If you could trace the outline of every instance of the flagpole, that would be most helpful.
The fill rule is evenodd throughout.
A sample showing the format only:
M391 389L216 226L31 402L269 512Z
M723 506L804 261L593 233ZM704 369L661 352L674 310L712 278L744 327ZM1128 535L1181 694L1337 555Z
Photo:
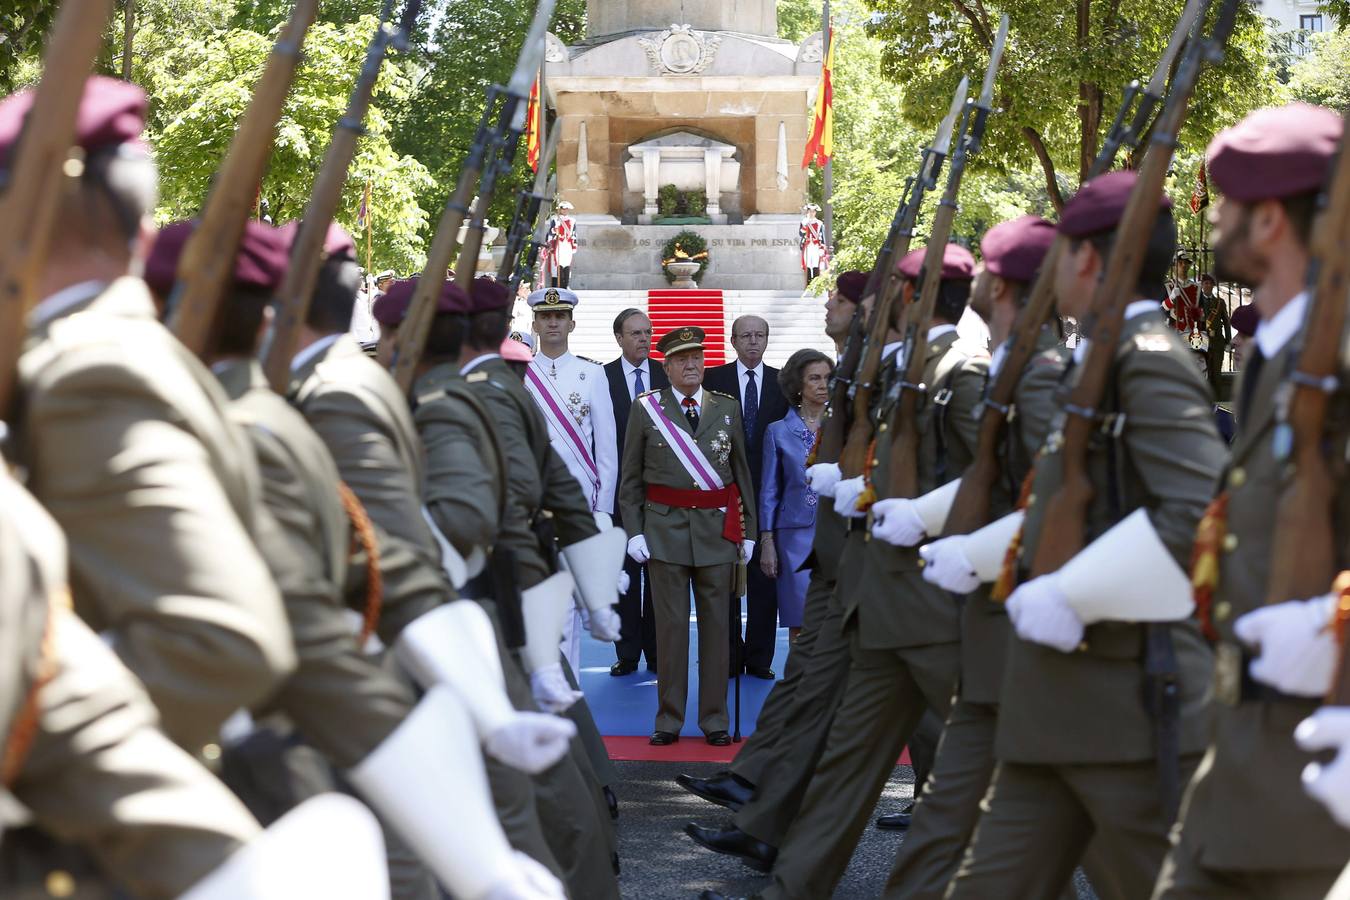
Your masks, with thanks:
M823 172L822 199L822 213L824 240L827 249L832 250L832 224L833 152L826 162ZM823 44L822 66L829 60L830 43L832 43L831 26L830 0L823 0L822 28Z

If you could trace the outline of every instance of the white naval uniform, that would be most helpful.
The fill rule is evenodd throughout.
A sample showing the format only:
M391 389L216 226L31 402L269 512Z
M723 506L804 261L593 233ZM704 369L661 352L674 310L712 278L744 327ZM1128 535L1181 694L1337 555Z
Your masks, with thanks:
M529 377L525 379L525 386L541 409L548 424L551 444L578 482L592 510L609 513L613 509L619 470L616 427L607 378L601 364L585 360L566 352L555 360L539 352L529 365L539 379L556 389L549 398L543 398ZM575 612L564 629L563 652L575 672L579 673L581 617ZM560 429L550 406L561 408L590 453L598 478L592 476L590 468L579 454L571 437Z

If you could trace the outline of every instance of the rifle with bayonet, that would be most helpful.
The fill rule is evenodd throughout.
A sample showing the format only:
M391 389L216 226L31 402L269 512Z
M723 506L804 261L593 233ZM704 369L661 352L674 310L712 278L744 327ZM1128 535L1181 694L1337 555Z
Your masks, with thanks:
M918 417L920 395L928 390L922 382L926 363L927 335L940 286L945 249L955 221L960 187L968 161L981 147L987 120L993 109L993 88L1006 42L1009 20L1004 14L991 51L990 60L978 100L967 110L963 137L952 156L946 187L935 216L919 277L919 295L908 317L901 374L893 389L896 396L886 400L892 411L892 440L887 482L890 496L908 498L917 496L920 439Z
M857 311L843 358L837 370L850 376L837 375L832 386L829 418L821 425L821 440L817 455L820 461L838 460L845 478L862 474L872 437L871 404L881 366L886 333L891 329L893 307L903 285L895 266L908 251L925 192L933 189L949 152L957 119L966 101L968 81L963 77L954 95L951 107L939 126L933 143L922 152L920 173L908 182L908 190L892 223L890 236L879 253ZM856 328L870 299L871 309L866 331Z
M1091 303L1084 331L1092 343L1080 370L1081 376L1063 405L1067 416L1060 433L1063 484L1047 502L1044 524L1032 569L1033 577L1056 571L1083 548L1087 511L1095 493L1087 469L1088 445L1101 424L1100 408L1116 353L1126 306L1133 300L1147 242L1156 222L1166 176L1197 80L1204 65L1221 60L1223 46L1231 33L1241 0L1224 0L1211 33L1191 41L1177 70L1167 101L1155 124L1151 144L1115 235L1113 245Z
M1038 335L1051 316L1055 303L1053 273L1067 240L1058 235L1047 253L1026 302L1015 319L1006 357L985 399L979 427L977 447L971 464L964 471L944 529L946 534L968 534L989 522L991 493L1000 473L999 450L1005 428L1015 415L1014 396L1022 373L1036 352ZM1199 19L1208 0L1189 0L1146 89L1136 80L1126 87L1124 99L1087 177L1088 181L1109 170L1121 149L1134 150L1165 94L1167 76L1191 26Z
M0 309L0 417L11 409L28 313L37 302L38 281L46 262L60 192L71 160L78 112L88 78L102 44L103 31L113 10L111 0L67 0L62 5L48 42L42 78L34 91L33 102L17 144L13 145L0 188Z
M513 297L527 270L522 271L517 262L522 260L527 243L532 243L542 204L549 199L545 191L548 181L548 174L556 151L559 130L555 128L549 132L544 150L532 189L522 189L518 194L516 210L507 233L504 258L497 272L497 280L507 284Z
M290 363L296 351L301 330L305 322L321 265L324 240L329 226L335 216L364 125L385 57L390 49L404 51L422 0L409 0L400 23L396 27L391 24L394 0L386 0L378 28L370 43L345 112L339 119L291 248L289 266L278 296L279 304L278 315L264 342L260 357L269 383L279 394L286 391L290 376Z
M406 318L399 329L394 348L393 375L405 393L410 390L435 312L436 302L452 261L460 250L455 281L465 288L473 279L485 227L485 216L500 165L509 166L524 128L530 90L544 53L545 36L556 0L540 0L507 87L490 87L486 107L456 186L442 214L422 275L413 293ZM457 235L467 216L471 221L462 250ZM501 100L497 125L490 124L499 96Z
M170 328L185 346L198 355L204 353L213 332L226 289L231 280L237 248L248 218L252 215L255 200L274 141L274 133L302 56L301 48L306 35L318 12L318 0L297 0L289 20L274 45L252 99L221 166L199 223L183 249L168 307Z

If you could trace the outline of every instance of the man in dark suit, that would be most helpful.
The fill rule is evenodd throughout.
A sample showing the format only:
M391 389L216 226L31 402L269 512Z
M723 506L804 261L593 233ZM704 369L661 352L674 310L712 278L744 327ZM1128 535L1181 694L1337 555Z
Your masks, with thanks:
M618 459L623 460L625 433L634 400L641 393L670 386L663 367L652 365L648 359L653 331L651 320L640 309L628 308L619 313L614 322L614 336L621 349L621 356L604 367L609 386L616 425ZM637 670L641 656L645 655L648 669L655 672L657 666L656 633L650 587L644 566L625 556L625 571L629 577L629 588L620 598L621 639L616 644L617 661L610 669L611 676L627 675ZM618 512L616 499L614 514L617 523Z
M757 492L760 488L763 466L762 451L767 425L785 417L788 407L778 382L779 370L765 365L762 360L768 342L769 325L759 316L744 315L733 322L731 342L737 354L737 361L706 370L705 387L726 393L739 399L753 479ZM776 677L771 667L776 641L777 615L777 594L775 581L763 575L757 555L748 566L747 619L744 641L741 636L739 598L733 600L730 632L733 675L737 660L743 661L746 674L769 680Z

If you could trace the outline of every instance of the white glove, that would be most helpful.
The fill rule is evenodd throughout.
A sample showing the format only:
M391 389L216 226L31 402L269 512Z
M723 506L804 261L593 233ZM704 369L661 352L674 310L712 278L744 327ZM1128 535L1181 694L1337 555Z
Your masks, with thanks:
M1252 677L1285 693L1299 696L1318 697L1326 693L1334 676L1339 653L1333 630L1328 627L1336 600L1332 595L1309 600L1291 601L1267 606L1241 616L1234 624L1235 636L1260 653L1249 666Z
M1337 754L1334 760L1328 764L1310 763L1303 769L1302 778L1305 791L1323 804L1342 827L1350 828L1350 751L1350 708L1325 706L1299 724L1295 731L1295 741L1306 751L1336 750Z
M497 881L482 896L481 900L566 900L566 894L560 881L541 864L519 851L513 851L515 867L501 873Z
M1065 597L1058 587L1054 575L1046 575L1032 580L1018 587L1008 599L1006 606L1011 620L1018 635L1024 640L1048 646L1065 653L1074 651L1082 641L1085 627L1083 623L1068 605Z
M754 540L744 539L741 546L741 561L747 563L752 559L757 544Z
M642 564L648 562L650 558L650 554L646 540L644 535L637 535L630 539L627 545L627 550L628 556L636 562Z
M532 693L537 703L544 711L552 713L561 713L583 697L582 692L573 690L563 674L560 662L532 672L530 676Z
M491 733L483 743L485 752L506 765L529 774L537 774L557 763L568 751L570 739L576 735L576 726L572 721L552 715L527 711L517 711L512 719Z
M925 525L915 509L913 501L905 498L892 498L877 501L872 507L873 522L872 536L897 547L911 547L920 543L926 535Z
M587 628L594 639L604 642L614 642L620 639L621 620L617 613L611 608L605 608L591 612Z
M840 481L835 488L835 496L834 507L837 514L846 518L862 518L866 514L857 510L857 501L865 489L865 479L861 476Z
M840 467L837 463L818 463L806 468L806 483L809 488L820 495L831 496L836 486L842 478L842 473Z
M621 595L627 593L631 585L631 579L626 571L620 569L617 585L617 592Z
M979 588L980 580L964 551L965 535L955 535L932 542L919 548L919 554L926 563L922 573L924 580L954 593L967 594Z

